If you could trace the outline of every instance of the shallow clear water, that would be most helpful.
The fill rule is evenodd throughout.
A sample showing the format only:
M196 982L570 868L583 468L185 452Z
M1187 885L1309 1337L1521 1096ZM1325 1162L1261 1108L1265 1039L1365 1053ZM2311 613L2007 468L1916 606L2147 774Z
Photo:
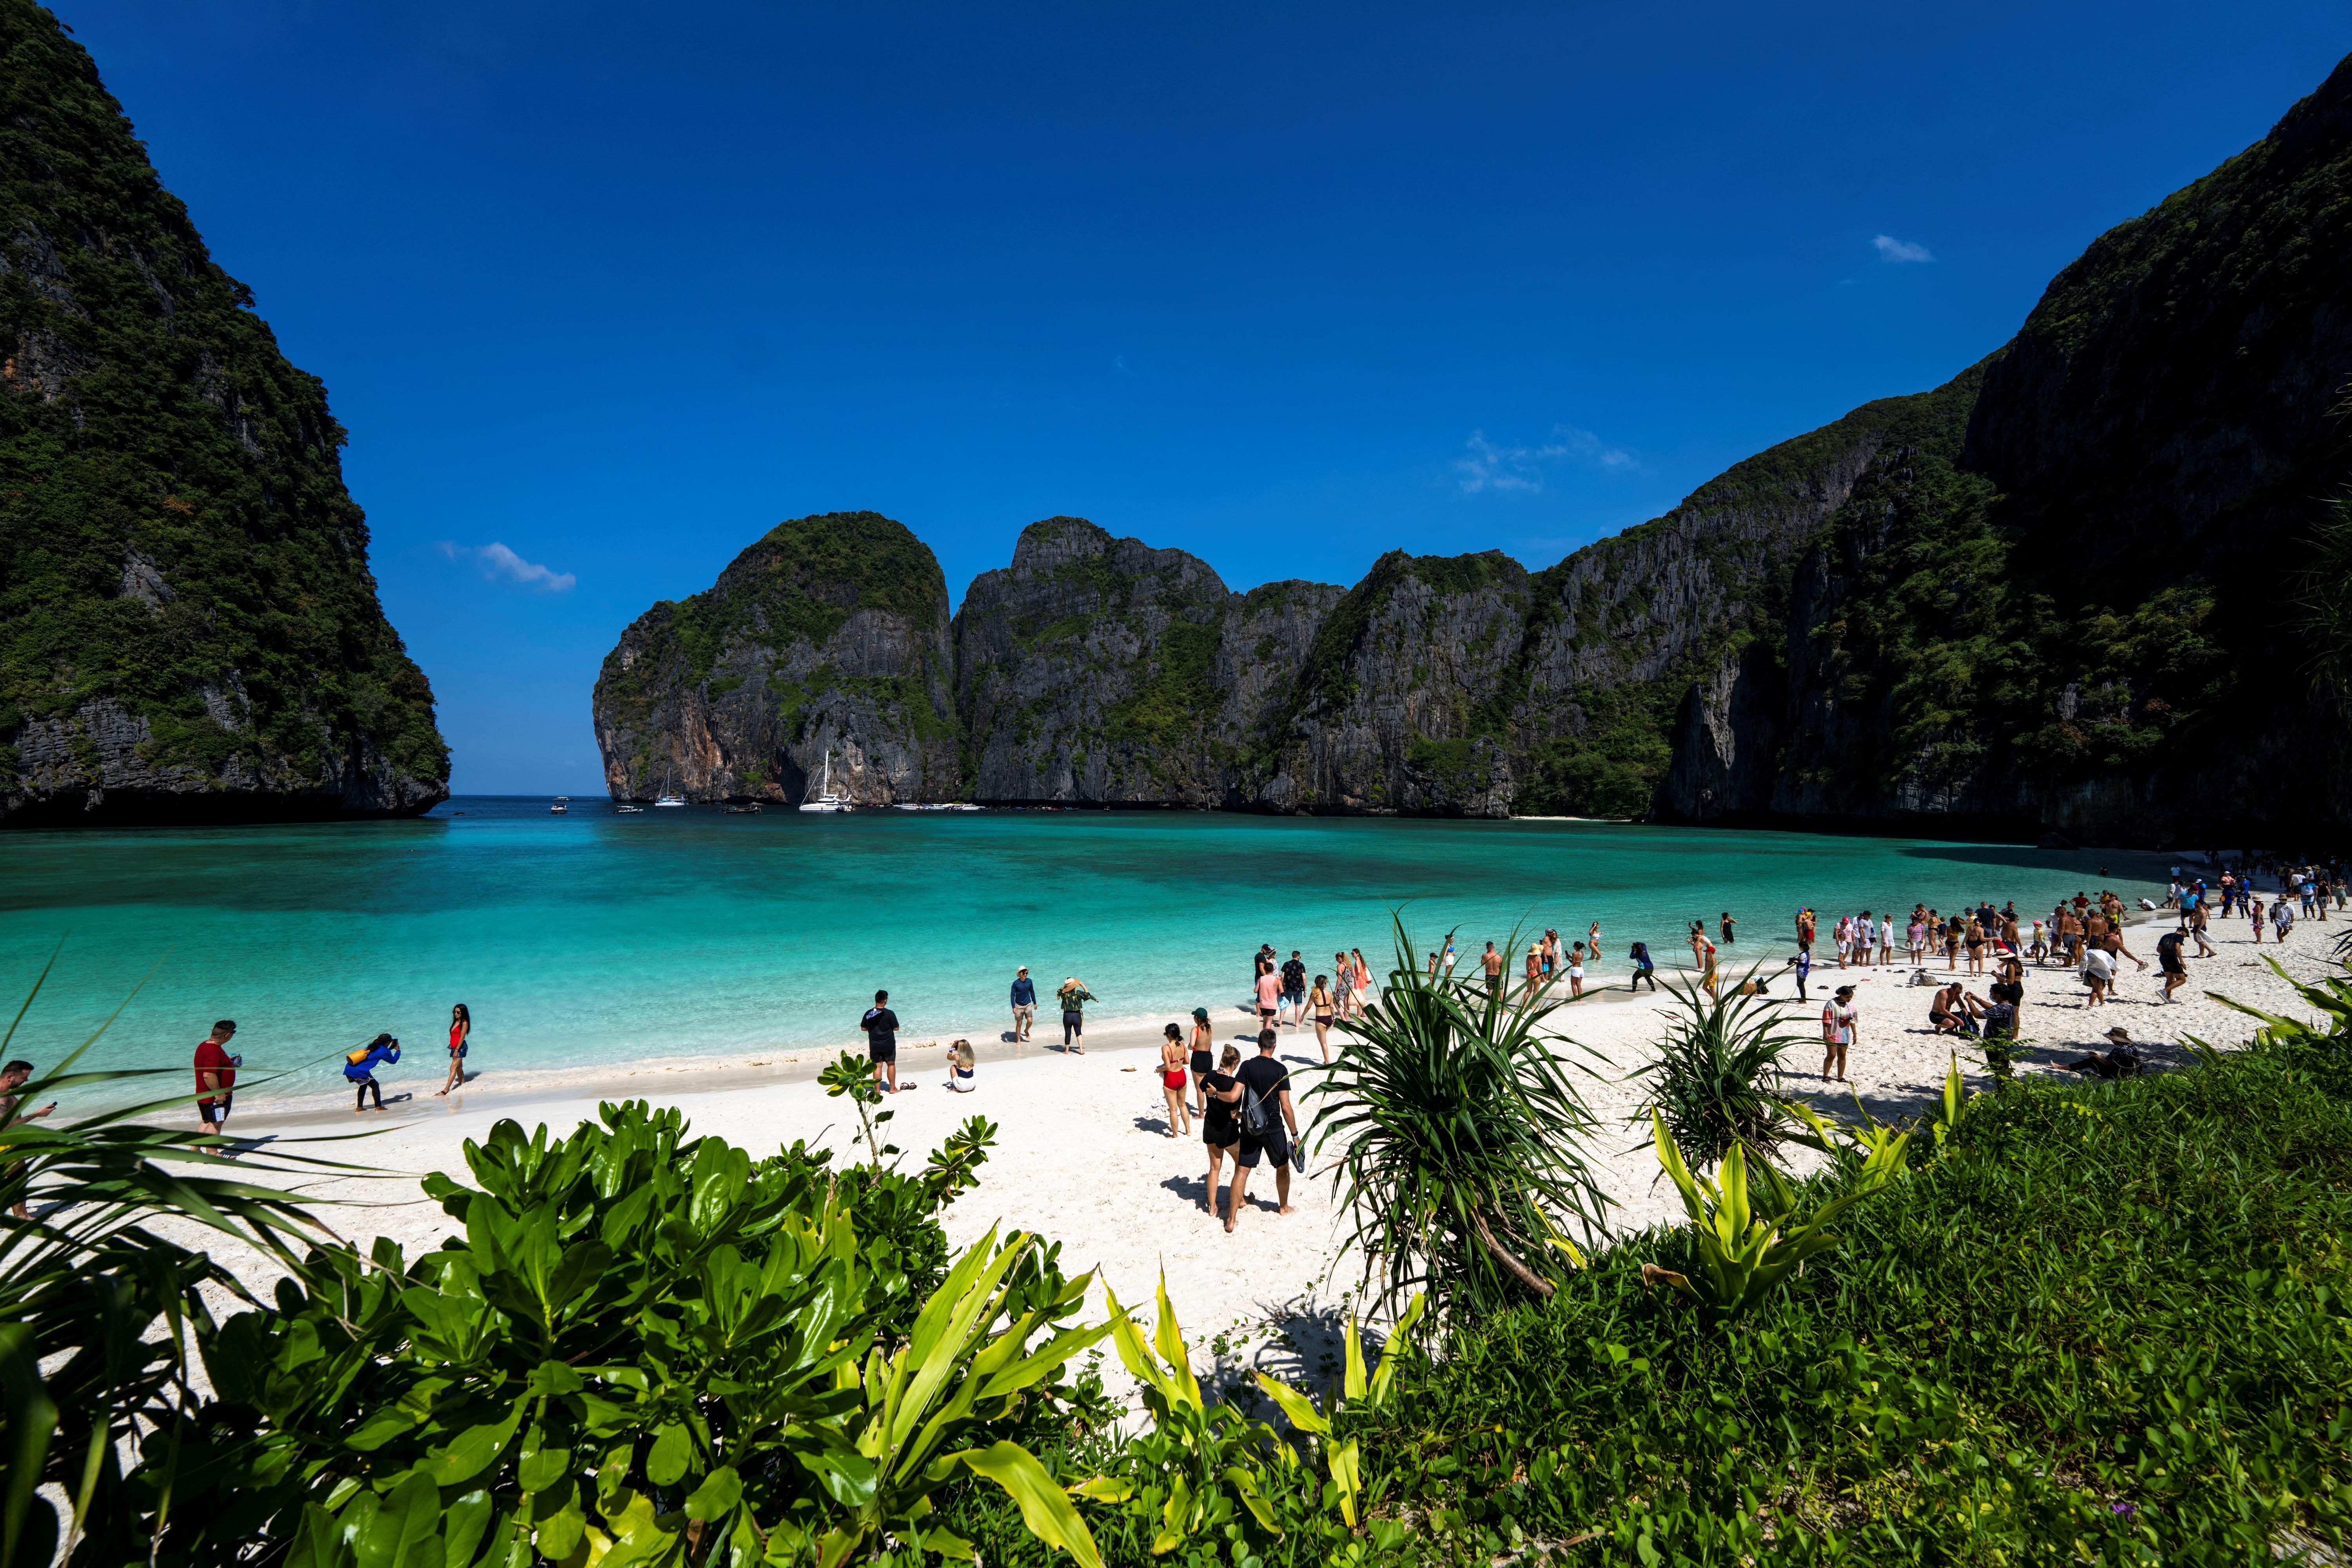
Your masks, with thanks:
M1907 909L1990 897L2031 911L2103 880L2131 899L2162 887L2164 861L2119 852L2049 853L2016 847L1533 820L1500 822L1276 817L1198 813L723 814L706 807L619 816L597 800L551 818L543 801L472 798L407 823L0 836L0 991L11 1010L60 937L63 955L13 1051L45 1063L94 1029L152 966L153 973L86 1066L183 1066L215 1017L236 1017L247 1065L292 1067L390 1029L412 1049L405 1068L437 1074L452 1001L472 1007L478 1067L588 1068L638 1058L705 1058L859 1040L855 1025L874 988L886 985L911 1036L1003 1027L1013 966L1029 963L1043 994L1074 973L1100 998L1090 1016L1159 1019L1243 1000L1258 943L1300 949L1318 973L1339 945L1360 946L1385 971L1391 905L1402 904L1420 942L1459 927L1465 970L1485 940L1552 925L1570 940L1603 922L1605 973L1622 974L1632 938L1672 962L1688 921L1728 909L1743 921L1732 959L1789 952L1795 910ZM305 1070L324 1089L333 1066Z

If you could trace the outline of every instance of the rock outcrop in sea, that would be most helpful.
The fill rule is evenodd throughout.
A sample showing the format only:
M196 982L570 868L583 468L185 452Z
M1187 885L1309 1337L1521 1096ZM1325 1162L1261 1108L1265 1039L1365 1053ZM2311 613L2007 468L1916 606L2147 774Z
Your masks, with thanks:
M870 667L835 651L794 656L795 724L779 727L749 689L761 637L730 631L733 664L666 653L632 686L626 715L606 694L680 607L655 606L608 659L596 712L614 794L646 795L661 765L702 798L793 795L815 737L860 761L860 798L1461 815L1554 814L2158 842L2337 834L2352 816L2352 714L2306 676L2322 630L2299 617L2314 538L2352 476L2352 60L2258 144L2094 245L2053 282L2013 341L1935 390L1880 400L1737 465L1669 512L1532 574L1505 555L1383 556L1354 587L1289 582L1234 593L1204 561L1062 517L1030 525L1007 567L980 574L950 623L936 563L909 535L864 569L855 596L904 592L910 616ZM860 681L907 680L899 706L874 706Z
M9 826L291 819L416 814L447 796L448 763L428 685L383 613L368 563L369 530L341 478L341 429L319 381L286 362L246 288L215 266L182 204L165 190L86 51L28 0L0 3L0 823Z
M679 602L659 602L631 625L604 662L592 699L593 723L610 793L616 799L650 799L668 789L692 799L798 803L823 778L829 752L833 793L864 806L953 798L961 792L960 742L950 682L953 657L945 581L933 553L902 525L871 511L816 515L781 523L734 559L709 590Z

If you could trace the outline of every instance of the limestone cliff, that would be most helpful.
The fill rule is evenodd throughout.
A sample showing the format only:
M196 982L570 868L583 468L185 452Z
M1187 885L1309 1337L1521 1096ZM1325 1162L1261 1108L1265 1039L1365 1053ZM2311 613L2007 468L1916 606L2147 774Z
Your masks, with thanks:
M834 792L864 805L957 799L963 792L951 684L953 657L945 581L934 555L901 524L869 511L817 515L781 523L733 560L710 589L680 602L660 601L629 626L604 662L593 692L592 717L613 798L647 801L667 788L699 802L753 800L797 805L818 780L829 752Z
M1266 584L1247 595L1233 593L1206 563L1181 551L1153 549L1076 518L1054 518L1030 525L1020 536L1011 565L975 578L954 621L961 713L976 766L975 798L995 801L1241 805L1254 802L1257 765L1291 697L1297 671L1321 620L1342 591L1305 582Z
M447 763L428 686L383 614L367 561L368 529L343 486L338 456L344 438L318 381L287 363L245 288L214 264L184 208L163 185L86 52L27 0L0 0L0 823L9 826L240 820L414 814L446 797Z
M1202 560L1060 517L1027 528L1009 566L977 577L953 621L953 681L926 676L936 739L917 752L904 720L847 710L829 734L863 756L884 745L912 778L962 744L976 800L1476 816L1546 813L2027 835L2054 826L2095 843L2339 833L2352 812L2345 714L2310 694L2316 626L2300 619L2315 534L2352 471L2340 405L2352 373L2352 71L2347 63L2256 148L2097 243L2054 281L2013 342L1932 391L1880 400L1737 465L1668 513L1531 574L1504 555L1385 556L1352 588L1286 582L1236 595ZM660 725L612 728L607 759L656 754L635 736L679 732L681 777L698 785L750 721L699 718L703 664L665 654L644 698L676 709ZM795 666L811 701L853 690L812 652ZM655 645L658 605L615 650L624 665ZM943 647L944 593L933 616L901 640ZM635 763L614 772L616 793L648 787Z

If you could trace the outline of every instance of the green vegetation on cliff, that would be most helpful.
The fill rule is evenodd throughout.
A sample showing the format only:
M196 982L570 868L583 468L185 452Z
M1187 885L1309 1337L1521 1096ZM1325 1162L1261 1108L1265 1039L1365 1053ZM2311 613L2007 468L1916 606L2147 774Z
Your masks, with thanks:
M368 528L342 485L338 452L344 439L320 382L287 363L245 288L214 264L184 206L164 189L86 52L26 0L0 0L0 795L96 784L97 749L82 710L111 702L146 732L125 764L149 776L149 792L317 791L366 747L391 764L389 809L428 804L443 793L448 766L426 682L383 617L366 561ZM72 759L46 761L47 780L28 780L27 726L65 740Z

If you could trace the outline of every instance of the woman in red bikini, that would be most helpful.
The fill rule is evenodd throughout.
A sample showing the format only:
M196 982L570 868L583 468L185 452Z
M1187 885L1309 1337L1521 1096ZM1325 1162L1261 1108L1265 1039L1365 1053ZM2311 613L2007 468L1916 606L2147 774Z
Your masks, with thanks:
M454 1089L464 1087L465 1079L464 1061L467 1052L467 1043L470 1033L470 1015L467 1005L458 1002L453 1007L448 1043L449 1068L447 1079L436 1097L445 1097Z
M1183 1032L1178 1025L1171 1023L1165 1026L1161 1047L1163 1095L1167 1105L1169 1130L1166 1136L1172 1139L1181 1135L1189 1136L1192 1123L1186 1101L1187 1074L1187 1053Z

